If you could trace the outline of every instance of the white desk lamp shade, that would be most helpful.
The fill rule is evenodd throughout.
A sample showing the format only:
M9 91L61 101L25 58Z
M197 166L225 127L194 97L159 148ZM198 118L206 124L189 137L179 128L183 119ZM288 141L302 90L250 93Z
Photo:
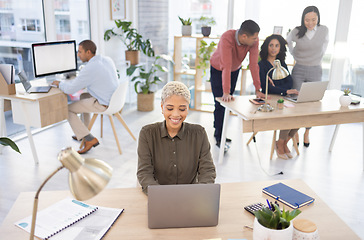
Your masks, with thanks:
M106 186L110 179L112 174L112 168L107 164L102 161L95 159L83 159L74 149L70 148L66 148L59 153L58 158L62 163L64 167L70 171L69 176L69 182L70 190L75 198L79 200L86 200L93 197L103 190L104 187Z
M280 80L286 78L288 75L289 77L289 72L283 67L282 67L280 62L277 58L274 62L273 66L274 68L272 75L272 79L275 80Z
M272 78L274 80L281 80L289 76L289 72L283 67L281 65L280 60L276 59L273 63L273 67L267 72L266 77L266 82L265 97L265 101L264 105L261 106L257 109L260 111L265 112L269 112L274 110L274 108L267 102L268 96L268 90L269 78L269 74L273 69Z

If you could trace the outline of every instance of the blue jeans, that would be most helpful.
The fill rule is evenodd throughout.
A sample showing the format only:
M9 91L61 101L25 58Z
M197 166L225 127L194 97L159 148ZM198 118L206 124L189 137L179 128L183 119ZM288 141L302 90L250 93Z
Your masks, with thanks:
M214 125L215 131L214 136L217 142L220 142L222 133L222 129L223 125L225 109L224 107L220 105L220 103L215 100L216 97L222 97L223 95L222 80L222 71L220 71L216 69L211 66L210 68L211 82L212 93L213 93L215 104L214 117ZM240 67L239 69L233 72L231 72L231 81L230 96L234 93L238 76L239 75Z

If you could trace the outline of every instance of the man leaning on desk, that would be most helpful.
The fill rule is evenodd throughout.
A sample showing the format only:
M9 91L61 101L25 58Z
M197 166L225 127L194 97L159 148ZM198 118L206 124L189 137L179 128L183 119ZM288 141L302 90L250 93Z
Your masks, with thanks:
M88 62L75 79L59 82L61 81L55 81L52 83L61 89L65 94L73 94L80 90L86 88L88 92L81 94L79 101L69 104L68 109L68 121L75 135L71 137L75 140L85 140L83 147L77 152L81 154L88 152L93 147L97 146L99 142L90 132L87 127L90 120L90 113L95 112L102 112L107 109L112 95L118 86L117 74L115 66L113 62L110 58L97 55L96 57L96 44L90 40L84 40L79 45L78 52L78 56L82 62ZM83 114L83 122L77 115L79 113Z

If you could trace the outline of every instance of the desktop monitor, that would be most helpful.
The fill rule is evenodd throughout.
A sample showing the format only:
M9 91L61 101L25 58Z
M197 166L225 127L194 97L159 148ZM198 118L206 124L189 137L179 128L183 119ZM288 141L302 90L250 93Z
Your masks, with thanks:
M35 77L42 77L57 74L69 72L77 70L77 63L76 40L69 40L67 41L48 42L40 43L33 43L32 45L33 61Z

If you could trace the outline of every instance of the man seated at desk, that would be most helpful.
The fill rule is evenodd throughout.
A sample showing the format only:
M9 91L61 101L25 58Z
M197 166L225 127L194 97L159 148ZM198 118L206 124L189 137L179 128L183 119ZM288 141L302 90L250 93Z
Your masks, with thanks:
M149 185L154 185L208 183L214 183L216 176L215 168L210 151L210 144L205 129L199 125L184 122L188 114L188 108L190 100L190 93L187 87L181 82L174 81L166 84L162 90L161 99L161 108L165 121L144 126L141 130L139 135L138 152L138 167L137 174L138 180L142 187L143 192L147 194L147 189Z
M87 127L90 120L90 113L95 112L102 112L107 109L112 95L118 86L117 73L114 63L110 58L97 55L96 57L96 44L90 40L84 40L79 44L78 55L82 62L88 62L78 75L75 79L68 81L55 81L52 83L61 89L65 94L73 94L78 91L85 88L87 89L87 93L82 94L79 101L72 103L68 106L68 121L75 135L71 137L76 140L80 140L84 139L84 146L77 152L81 154L88 152L93 147L97 146L99 143L97 139L90 132ZM80 113L83 114L84 122L76 115Z

